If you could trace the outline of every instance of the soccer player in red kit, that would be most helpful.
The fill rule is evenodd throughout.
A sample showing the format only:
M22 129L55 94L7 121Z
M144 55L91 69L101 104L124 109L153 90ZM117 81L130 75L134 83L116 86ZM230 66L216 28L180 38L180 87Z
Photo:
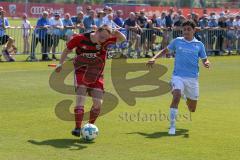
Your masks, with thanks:
M76 96L76 106L74 110L75 116L75 123L76 125L71 134L79 137L81 132L81 124L83 120L84 112L84 105L87 93L92 97L93 104L90 112L89 123L93 124L96 120L100 113L101 106L103 101L104 88L103 73L106 58L107 50L107 46L114 43L119 42L125 41L126 37L120 32L116 30L113 31L105 25L103 25L96 30L98 31L80 34L73 36L71 40L67 44L67 46L62 53L60 61L56 68L56 72L60 72L62 68L62 64L63 64L67 56L67 54L71 53L74 48L76 48L76 55L73 60L73 64L75 69L75 74Z

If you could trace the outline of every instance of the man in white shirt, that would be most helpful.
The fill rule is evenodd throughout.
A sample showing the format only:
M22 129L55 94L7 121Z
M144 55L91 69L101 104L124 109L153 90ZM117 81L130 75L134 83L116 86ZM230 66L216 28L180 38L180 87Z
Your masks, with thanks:
M107 20L108 19L108 15L111 14L112 14L113 11L111 7L107 6L105 6L103 10L105 16L103 17L103 21Z
M120 28L113 20L113 14L109 14L108 13L107 18L103 19L103 25L106 25L110 28L117 29L115 28Z
M56 51L56 48L58 45L60 37L63 31L63 24L61 19L60 18L60 14L58 13L54 13L54 18L53 16L50 20L50 29L48 30L48 34L50 34L52 38L52 59L57 59L55 55Z

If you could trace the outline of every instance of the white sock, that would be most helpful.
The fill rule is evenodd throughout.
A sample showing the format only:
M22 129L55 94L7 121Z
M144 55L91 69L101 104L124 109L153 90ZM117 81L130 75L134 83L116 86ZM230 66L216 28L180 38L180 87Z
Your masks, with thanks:
M175 122L176 124L176 118L178 110L177 108L170 108L170 128L173 128L171 127L175 128L176 126Z

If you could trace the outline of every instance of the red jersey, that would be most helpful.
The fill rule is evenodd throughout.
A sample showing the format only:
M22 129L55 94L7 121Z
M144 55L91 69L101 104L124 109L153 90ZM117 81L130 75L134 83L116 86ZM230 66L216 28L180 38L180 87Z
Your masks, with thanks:
M75 73L78 74L84 74L84 81L87 83L94 83L103 75L103 71L105 64L106 57L107 51L107 46L110 44L116 43L117 39L118 38L114 37L110 38L100 45L96 43L93 43L90 38L90 35L92 32L88 33L75 35L67 44L67 48L70 50L76 48L76 54L77 54L73 61L73 62L75 69Z

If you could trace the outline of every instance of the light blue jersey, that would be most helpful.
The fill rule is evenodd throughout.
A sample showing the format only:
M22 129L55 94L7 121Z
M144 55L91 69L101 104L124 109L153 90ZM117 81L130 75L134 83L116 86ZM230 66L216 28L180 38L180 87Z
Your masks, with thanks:
M190 78L198 78L199 74L199 68L198 61L199 63L199 58L204 59L208 58L207 57L204 45L203 43L199 41L195 38L191 41L188 41L183 38L185 37L179 37L175 39L166 47L171 51L175 52L176 53L174 67L173 76L185 77Z

